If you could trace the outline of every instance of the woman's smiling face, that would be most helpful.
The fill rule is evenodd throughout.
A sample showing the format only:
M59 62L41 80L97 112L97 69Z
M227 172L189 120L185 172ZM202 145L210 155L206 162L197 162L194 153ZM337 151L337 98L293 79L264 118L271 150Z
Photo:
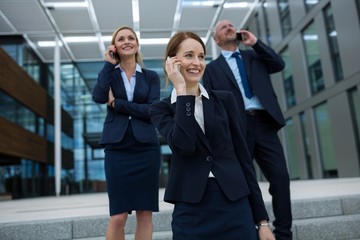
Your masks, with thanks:
M203 47L199 42L191 38L188 38L181 43L177 52L176 56L178 60L180 60L181 64L180 71L184 78L186 82L200 82L204 72L206 66L205 61L205 55Z
M120 30L116 35L115 40L115 45L118 52L121 56L130 55L135 55L138 51L139 45L137 41L137 39L133 32L127 29L122 29L124 30Z

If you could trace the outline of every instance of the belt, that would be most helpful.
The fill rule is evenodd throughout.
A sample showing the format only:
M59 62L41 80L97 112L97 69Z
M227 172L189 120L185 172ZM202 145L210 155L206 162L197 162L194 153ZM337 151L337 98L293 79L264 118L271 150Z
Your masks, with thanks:
M267 111L263 109L248 109L250 110L246 110L246 115L253 116L258 115L262 115L267 114Z

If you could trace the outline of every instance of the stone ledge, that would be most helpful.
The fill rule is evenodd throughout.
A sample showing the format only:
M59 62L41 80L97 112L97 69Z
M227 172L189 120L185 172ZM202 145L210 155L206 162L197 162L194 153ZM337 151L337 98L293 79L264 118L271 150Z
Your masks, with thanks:
M292 202L293 208L294 222L293 226L294 240L320 240L324 239L329 240L351 240L360 239L360 228L357 226L360 221L360 196L357 195L343 197L319 198L311 200L296 200ZM98 215L100 216L80 217L62 219L18 222L0 224L0 240L21 240L25 239L29 240L68 239L92 239L103 238L105 234L109 218L107 215ZM156 235L158 240L171 239L171 218L172 210L164 210L153 214L154 232L154 240ZM135 215L134 213L129 216L125 231L129 238L134 232L135 228ZM270 203L266 204L270 216L272 215Z
M31 222L14 223L4 224L0 224L0 239L3 240L47 240L52 239L50 240L65 239L72 239L72 220L70 219L68 220L55 220L51 221Z
M296 229L296 235L294 236L294 240L341 240L360 239L360 230L359 226L360 218L360 214L356 214L352 215L346 215L333 217L317 218L312 219L298 220L294 221L293 228Z

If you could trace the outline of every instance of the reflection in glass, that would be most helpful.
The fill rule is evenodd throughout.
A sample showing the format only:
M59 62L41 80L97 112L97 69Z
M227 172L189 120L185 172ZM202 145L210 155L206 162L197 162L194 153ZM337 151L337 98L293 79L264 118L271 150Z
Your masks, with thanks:
M321 157L322 167L323 173L323 177L326 178L338 177L337 169L337 165L335 155L333 137L331 130L331 123L329 118L328 111L326 103L324 103L314 108L315 114L315 120L320 153Z
M319 0L304 0L306 11L308 12L321 1Z
M315 27L312 21L305 29L302 33L302 37L304 42L305 51L307 63L309 77L311 92L311 94L315 94L321 91L325 88L321 63L320 56L318 38L318 36L316 32Z
M287 36L292 29L291 24L290 12L288 0L278 0L278 6L280 18L280 22L282 31L282 35L283 37Z
M313 179L312 162L312 160L309 148L309 138L306 131L306 125L308 124L307 121L306 116L304 112L301 112L299 116L300 116L301 131L304 148L304 152L306 160L306 166L308 177L309 179Z
M330 3L324 10L325 23L326 23L327 38L329 43L331 58L335 79L337 81L343 79L343 73L341 63L340 56L337 39L337 31L336 31L334 22L332 9Z
M264 0L262 4L262 9L264 17L265 24L265 28L267 44L270 46L271 46L271 36L269 24L267 10L267 6L268 4L266 0Z
M354 130L356 138L356 142L359 156L360 154L360 94L359 90L355 89L351 89L349 93L350 99L350 104L352 117L354 125ZM359 161L360 163L360 158Z
M284 88L286 101L287 108L289 108L295 105L296 103L295 91L294 86L292 72L293 71L290 56L288 49L287 47L286 49L282 51L281 56L282 58L285 62L285 68L282 72L284 84Z
M286 155L288 162L288 166L290 175L290 179L294 180L295 179L300 179L299 168L298 158L297 151L297 145L296 141L297 137L296 136L295 127L292 119L288 119L284 128L285 137L286 145L285 143L286 149Z

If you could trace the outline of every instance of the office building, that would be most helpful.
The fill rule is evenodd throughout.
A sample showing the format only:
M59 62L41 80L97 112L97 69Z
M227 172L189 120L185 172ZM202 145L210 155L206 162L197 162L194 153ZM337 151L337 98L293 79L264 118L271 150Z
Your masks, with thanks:
M92 103L91 92L99 71L103 64L101 46L105 48L109 41L88 46L67 42L66 37L73 34L72 25L94 28L97 35L104 27L110 36L118 23L109 26L103 22L85 21L79 11L98 18L107 13L103 11L89 11L104 3L96 0L84 1L88 10L74 10L63 12L50 4L57 1L46 1L2 0L0 7L0 195L11 199L51 195L56 193L56 150L56 131L60 129L61 147L61 194L70 194L106 191L103 163L103 150L98 144L106 107ZM208 49L208 62L220 52L211 40L211 30L218 20L229 19L236 23L238 28L248 29L278 52L286 62L286 68L280 73L272 75L272 80L286 119L286 125L279 133L284 147L291 179L309 179L360 177L360 65L357 60L360 55L360 0L268 0L250 1L245 13L237 15L238 9L227 10L224 4L239 3L244 1L212 1L210 11L206 5L210 1L165 0L148 1L144 3L140 0L140 17L144 17L147 9L154 22L141 23L140 28L147 28L141 36L147 37L154 31L168 38L172 29L196 31L204 40ZM43 14L60 40L58 45L61 57L59 73L61 85L56 88L56 63L54 47L40 48L38 44L44 35L41 31L48 27L35 16L39 24L26 34L21 28L26 22L20 22L20 17L33 8ZM165 79L162 68L164 45L156 45L150 51L145 44L142 48L145 66L158 72L164 83ZM165 144L162 148L161 187L165 185L171 153ZM173 19L181 5L182 18L189 23L182 25L174 20L169 23L161 18L170 13ZM113 1L124 9L132 9L131 1ZM130 20L118 24L138 27L130 15L125 17ZM56 103L61 103L60 119L55 119ZM208 22L207 28L193 27L199 22ZM162 89L162 97L167 96L172 88ZM203 7L189 7L192 2L203 3ZM166 24L171 25L167 34L161 27ZM151 8L141 4L152 4L161 7ZM90 51L99 55L97 59L90 56ZM56 89L60 90L60 99L56 99ZM113 19L121 11L110 14ZM265 180L259 171L258 180ZM61 14L71 17L59 19ZM77 34L87 35L86 30ZM82 59L75 61L81 53ZM55 38L47 36L51 41Z

